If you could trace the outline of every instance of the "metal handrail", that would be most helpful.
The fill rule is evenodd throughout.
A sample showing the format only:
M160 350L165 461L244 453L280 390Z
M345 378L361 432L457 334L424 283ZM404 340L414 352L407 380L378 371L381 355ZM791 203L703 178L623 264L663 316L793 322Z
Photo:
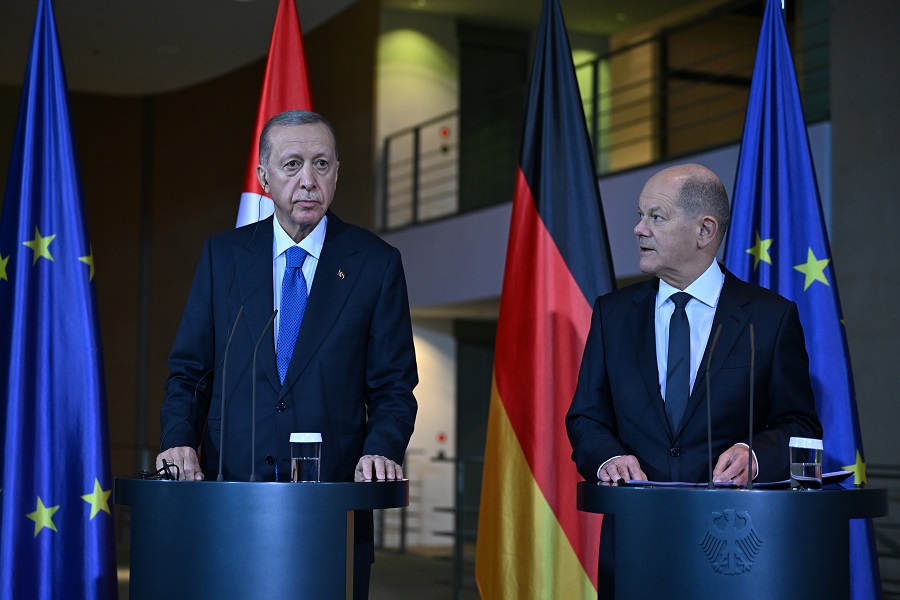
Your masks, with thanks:
M667 40L701 25L759 4L761 18L763 0L735 0L710 9L705 14L661 30L654 35L612 50L597 58L577 65L576 72L588 74L590 88L581 100L585 110L598 174L604 175L616 170L644 165L688 152L697 152L736 141L742 133L734 124L740 121L746 107L740 96L749 90L751 65L745 61L733 64L727 69L705 69L724 57L756 54L749 43L737 43L727 48L715 48L709 54L670 68L666 63L646 77L627 81L601 81L602 64L611 64L633 52L648 49L665 62ZM380 230L396 230L423 222L456 215L460 211L459 158L462 151L457 140L451 140L441 149L423 146L423 132L450 122L458 124L463 115L458 111L449 111L384 137L381 161ZM792 29L804 38L804 46L795 51L795 57L802 61L801 94L805 98L817 95L825 109L806 116L811 123L828 117L828 60L817 56L829 48L825 33L807 34L829 24L827 16ZM629 157L619 167L607 167L603 161L620 160L630 148L644 148L638 158ZM698 92L698 84L715 88L690 102L673 102L687 94ZM508 95L525 97L524 86L519 87L485 100L486 105ZM804 85L806 79L821 75L824 83ZM725 106L717 113L707 108L718 104ZM520 129L499 135L521 136ZM441 173L433 180L426 179L427 173ZM813 39L806 43L808 37L826 37L825 41ZM713 127L716 122L729 125ZM692 111L701 115L691 118ZM497 198L498 203L509 199Z

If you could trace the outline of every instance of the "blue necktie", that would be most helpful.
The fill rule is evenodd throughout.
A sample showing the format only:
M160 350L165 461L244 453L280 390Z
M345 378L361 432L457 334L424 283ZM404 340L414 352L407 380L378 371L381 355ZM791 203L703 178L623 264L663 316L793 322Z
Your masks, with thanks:
M675 303L675 308L670 320L668 347L665 408L673 433L677 432L687 406L690 393L690 361L691 355L689 323L685 308L692 296L685 292L678 292L669 297Z
M302 265L307 255L306 251L298 246L293 246L286 251L286 266L282 283L279 330L276 352L277 365L281 383L283 384L300 328L307 303L307 285L302 272Z

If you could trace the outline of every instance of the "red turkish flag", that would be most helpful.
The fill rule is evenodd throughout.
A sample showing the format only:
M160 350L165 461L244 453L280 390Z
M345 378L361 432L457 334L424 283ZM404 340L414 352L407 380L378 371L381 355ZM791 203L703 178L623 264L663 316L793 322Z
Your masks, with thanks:
M257 166L259 162L258 141L264 125L273 116L287 110L312 110L312 101L309 86L299 18L294 0L280 0L270 45L266 69L247 166L237 221L237 227L258 221L271 215L274 210L271 198L265 196L257 177Z

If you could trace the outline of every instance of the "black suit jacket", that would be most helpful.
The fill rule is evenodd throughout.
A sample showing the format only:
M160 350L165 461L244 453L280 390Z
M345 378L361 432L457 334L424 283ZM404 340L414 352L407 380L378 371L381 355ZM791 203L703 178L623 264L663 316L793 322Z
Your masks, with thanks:
M702 482L708 479L706 366L715 332L721 324L721 333L710 364L713 466L722 452L738 442L746 442L749 435L750 344L749 324L753 324L755 336L753 447L759 463L758 482L789 478L788 440L792 436L821 438L822 431L815 409L803 332L796 305L773 292L740 280L727 271L702 364L679 430L670 430L659 386L655 342L654 307L659 279L649 280L597 298L574 397L565 420L578 471L587 481L597 481L597 469L608 459L618 455L635 455L649 480Z
M210 238L205 244L170 358L166 399L162 409L162 449L179 446L200 447L201 465L207 480L218 476L220 430L224 427L223 475L226 480L247 480L251 471L251 400L256 389L256 477L265 480L290 480L289 437L292 432L322 432L321 480L325 481L352 481L357 460L364 454L379 454L401 463L412 432L417 408L413 392L417 376L406 285L399 252L368 231L346 224L329 212L325 240L300 331L283 386L276 368L274 336L270 329L259 346L256 381L252 380L253 351L273 311L273 227L271 218ZM223 386L226 341L242 306L243 312L231 343Z

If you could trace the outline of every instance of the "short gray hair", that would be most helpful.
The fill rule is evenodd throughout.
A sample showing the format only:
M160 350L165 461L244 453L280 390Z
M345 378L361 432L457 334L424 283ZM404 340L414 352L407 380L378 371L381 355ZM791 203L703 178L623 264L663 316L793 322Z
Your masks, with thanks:
M259 141L259 158L260 162L263 166L267 166L272 149L272 145L269 135L272 128L283 126L295 126L309 124L321 124L325 125L331 135L336 159L338 158L338 153L336 137L332 125L323 117L319 114L311 111L299 110L293 110L280 113L271 118L265 125L262 130Z
M721 181L716 177L704 177L697 175L690 175L684 182L678 191L676 198L676 203L686 215L693 218L703 214L711 214L717 221L721 230L719 235L723 238L730 223L731 211L727 192Z

